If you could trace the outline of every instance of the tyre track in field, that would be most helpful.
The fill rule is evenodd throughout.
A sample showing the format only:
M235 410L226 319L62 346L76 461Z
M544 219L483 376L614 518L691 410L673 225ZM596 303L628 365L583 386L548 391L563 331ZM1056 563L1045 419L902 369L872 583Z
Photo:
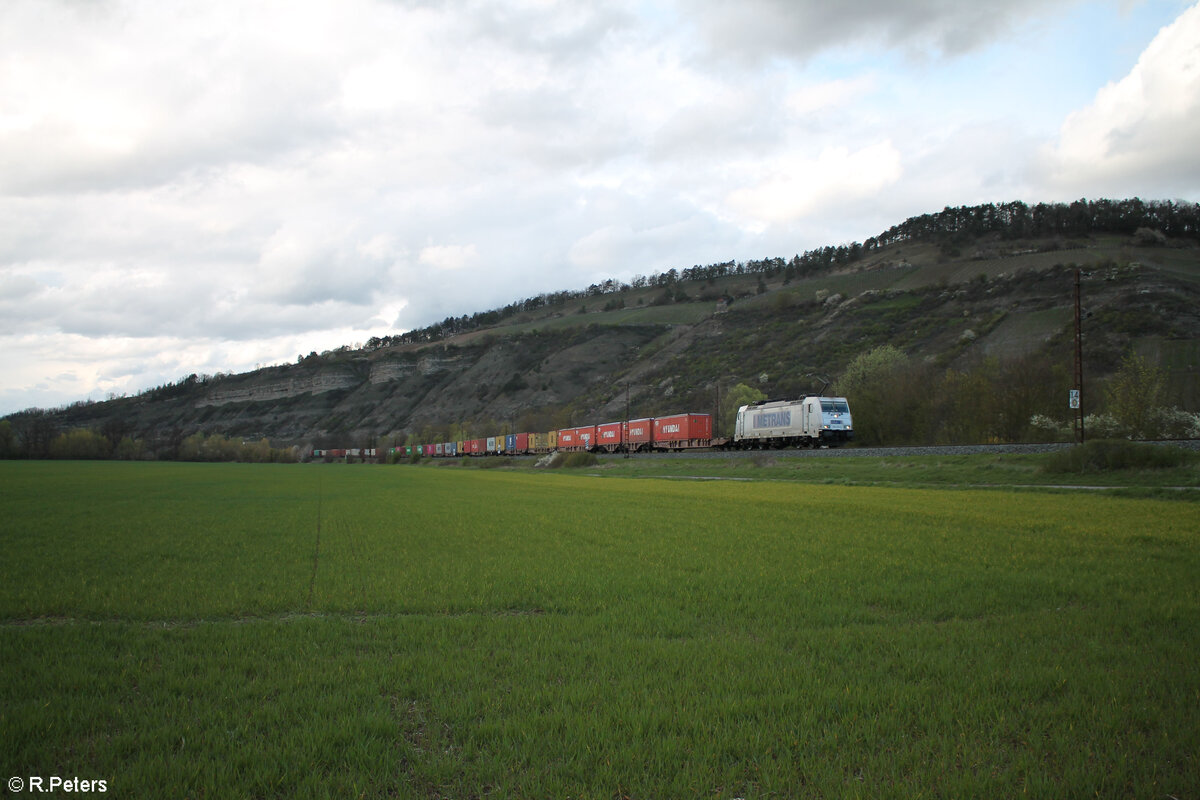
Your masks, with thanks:
M317 502L315 539L313 555L313 562L307 596L304 606L305 611L310 611L312 607L316 581L319 567L322 523L322 487L321 474L318 470L317 481Z
M366 608L367 592L367 585L364 567L365 551L365 542L360 540L358 528L353 519L347 519L334 515L327 519L323 515L323 498L322 485L318 473L317 516L312 568L306 600L303 607L304 612L312 613L316 594L315 590L318 576L321 571L322 549L322 533L325 540L324 556L328 563L331 551L335 554L334 567L337 561L336 556L337 547L344 542L349 550L349 565L362 607ZM324 567L327 573L331 565L327 563Z
M368 613L349 611L327 611L281 612L272 614L191 618L132 619L115 617L99 618L52 616L0 620L0 629L20 629L24 628L115 625L156 630L189 629L209 625L242 625L315 621L331 621L357 623L412 619L505 618L563 616L562 612L533 607L527 608L476 609L454 611L444 610L421 610Z

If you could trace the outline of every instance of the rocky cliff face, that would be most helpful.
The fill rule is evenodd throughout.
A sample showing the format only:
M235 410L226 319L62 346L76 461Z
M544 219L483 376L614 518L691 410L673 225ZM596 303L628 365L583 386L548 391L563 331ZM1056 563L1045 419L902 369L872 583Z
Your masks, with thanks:
M315 395L327 392L351 389L359 384L361 379L352 368L332 368L320 370L316 373L281 377L277 380L252 378L240 381L233 379L219 382L196 401L196 407L223 406L232 403L258 403L283 400L303 395Z

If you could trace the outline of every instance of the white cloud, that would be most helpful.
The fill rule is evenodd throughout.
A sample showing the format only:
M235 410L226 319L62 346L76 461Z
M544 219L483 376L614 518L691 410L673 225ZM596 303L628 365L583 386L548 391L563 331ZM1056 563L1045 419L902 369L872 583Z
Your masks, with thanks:
M474 244L467 245L436 245L423 248L418 258L419 262L440 270L451 271L461 270L466 267L476 265L479 261L479 254Z
M762 165L759 181L752 185L734 190L728 195L728 206L750 229L761 229L770 224L796 221L826 204L835 203L843 207L851 206L860 199L876 194L899 179L902 173L901 157L890 141L882 141L854 151L844 147L830 147L815 157L788 157Z
M1200 191L1200 164L1196 143L1200 141L1200 5L1196 5L1158 33L1127 76L1100 89L1091 105L1066 117L1057 143L1044 154L1052 185L1068 193L1114 196L1141 193L1150 181L1172 193L1189 194Z
M797 117L824 112L830 109L851 104L873 91L876 87L877 81L874 75L863 75L852 78L834 80L802 86L791 92L786 99L786 106L789 112Z

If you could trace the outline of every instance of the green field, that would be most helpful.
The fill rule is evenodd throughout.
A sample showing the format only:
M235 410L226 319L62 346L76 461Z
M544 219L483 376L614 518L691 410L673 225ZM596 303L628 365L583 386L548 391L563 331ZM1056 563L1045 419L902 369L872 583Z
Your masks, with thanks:
M1200 513L1195 503L1072 493L830 485L785 481L695 481L424 467L0 462L0 767L7 775L106 779L111 797L633 797L1197 797L1200 792Z

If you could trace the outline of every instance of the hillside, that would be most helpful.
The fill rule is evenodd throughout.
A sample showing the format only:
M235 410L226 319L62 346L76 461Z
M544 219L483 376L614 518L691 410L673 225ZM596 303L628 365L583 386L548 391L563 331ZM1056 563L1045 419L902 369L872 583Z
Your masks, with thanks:
M639 416L681 410L712 411L719 393L744 382L773 397L794 395L835 382L855 357L883 344L898 347L932 376L1014 361L1045 367L1047 404L1063 405L1073 353L1073 274L1083 269L1085 376L1094 387L1135 352L1166 371L1171 400L1194 412L1200 405L1200 249L1193 235L1172 237L1140 230L1135 234L1102 231L1073 236L1016 237L993 232L873 240L870 249L856 245L821 268L789 269L783 259L752 272L734 265L722 275L692 281L670 276L641 286L611 285L589 293L563 293L533 308L510 307L490 325L374 341L364 350L343 349L240 375L189 379L137 396L10 417L27 441L42 442L58 431L87 426L113 439L133 435L164 456L195 431L309 447L385 445L405 438L448 439L520 429L541 430L591 420ZM1042 413L1066 413L1052 405Z

